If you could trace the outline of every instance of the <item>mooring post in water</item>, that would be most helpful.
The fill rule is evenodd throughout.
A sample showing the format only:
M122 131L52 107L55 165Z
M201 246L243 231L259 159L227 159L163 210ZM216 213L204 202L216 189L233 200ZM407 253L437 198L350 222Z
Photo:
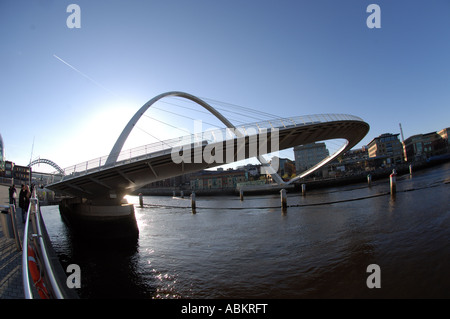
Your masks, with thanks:
M180 191L180 197L183 198L184 198L184 192L182 191Z
M285 189L281 189L280 193L281 195L281 207L283 212L285 212L287 209L287 198L286 191Z
M372 175L370 173L367 175L367 180L369 188L371 185L372 179Z
M244 200L244 196L243 189L240 189L240 200L243 201Z
M143 208L143 197L142 193L139 193L139 203L141 208Z
M409 166L409 171L411 176L412 176L413 168L411 163Z
M391 195L395 195L396 191L396 171L397 170L393 169L392 174L390 176L390 189Z
M177 192L173 191L173 197L176 197L176 193Z
M306 184L302 184L301 187L302 192L302 196L305 196L306 194Z
M191 205L192 213L195 214L196 214L196 196L194 190L191 194Z

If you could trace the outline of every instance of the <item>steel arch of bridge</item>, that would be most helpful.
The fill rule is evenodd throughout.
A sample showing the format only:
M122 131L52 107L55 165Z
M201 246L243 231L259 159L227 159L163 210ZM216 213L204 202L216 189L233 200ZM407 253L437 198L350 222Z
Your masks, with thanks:
M106 161L105 166L113 164L116 162L126 140L134 127L143 114L155 103L159 100L166 97L172 96L176 96L185 98L190 100L200 105L217 117L217 118L229 128L235 128L233 124L221 114L206 102L195 96L184 92L176 91L170 91L156 96L143 105L135 114L130 120L120 135L118 139L114 145Z
M198 104L210 112L228 128L236 130L236 134L241 134L231 122L213 107L201 99L193 95L184 92L176 91L170 91L156 96L143 105L128 122L112 149L106 161L105 166L112 165L116 162L127 139L132 130L144 113L156 102L163 98L171 96L176 96L188 99ZM269 163L260 155L256 157L260 163L267 168L274 180L279 184L283 184L285 183L282 179Z
M38 159L33 161L27 166L31 166L30 167L37 164L41 164L40 163L49 165L56 169L60 174L65 175L65 173L63 169L58 165L52 161L47 159Z

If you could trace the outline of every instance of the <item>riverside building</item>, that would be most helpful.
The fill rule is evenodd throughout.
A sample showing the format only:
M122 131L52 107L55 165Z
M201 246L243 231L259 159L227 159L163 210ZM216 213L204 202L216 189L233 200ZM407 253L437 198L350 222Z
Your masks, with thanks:
M403 156L403 147L398 137L400 135L398 134L385 133L374 139L368 143L368 151L370 159L380 159L385 166L390 166L394 164L400 164L404 161Z

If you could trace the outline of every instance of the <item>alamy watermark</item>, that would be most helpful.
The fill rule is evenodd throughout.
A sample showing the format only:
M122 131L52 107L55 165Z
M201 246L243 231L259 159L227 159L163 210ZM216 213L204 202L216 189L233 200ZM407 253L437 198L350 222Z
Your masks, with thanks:
M375 4L371 4L367 7L366 12L368 13L372 13L367 17L366 22L367 27L371 29L376 28L381 28L381 9L379 5Z
M81 270L79 265L75 264L71 264L67 266L66 272L71 274L67 277L66 283L67 287L71 289L76 288L81 288Z
M279 156L274 156L270 164L266 162L262 155L270 153L278 154L279 150L279 128L274 128L270 129L253 127L237 128L229 128L218 130L207 129L203 132L201 119L194 121L194 134L182 137L175 147L172 148L171 155L172 161L176 164L189 163L228 164L254 157L257 157L262 163L261 170L261 174L270 174L278 171L279 165Z
M371 264L367 266L366 271L367 273L371 273L368 277L366 281L366 283L367 287L371 289L376 288L381 288L381 269L379 265L375 264Z
M371 4L366 7L366 12L371 14L367 17L366 22L367 27L371 29L375 28L377 29L381 28L381 7L377 4ZM67 27L71 29L76 28L81 28L81 7L77 4L71 4L66 7L66 12L71 13L66 19L66 23Z
M81 28L81 9L79 5L75 4L71 4L67 6L66 12L70 12L71 14L67 17L66 22L67 27L71 29L76 28Z

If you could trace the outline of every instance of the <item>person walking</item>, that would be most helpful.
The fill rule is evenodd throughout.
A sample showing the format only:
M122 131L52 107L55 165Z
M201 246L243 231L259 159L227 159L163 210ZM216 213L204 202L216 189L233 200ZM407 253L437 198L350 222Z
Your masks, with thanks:
M9 189L9 203L14 205L15 207L16 205L16 200L17 194L16 189L14 185L14 183Z
M21 208L22 212L22 222L25 223L26 213L27 215L28 208L30 201L31 192L30 191L28 185L26 185L22 184L22 188L19 194L19 207Z

